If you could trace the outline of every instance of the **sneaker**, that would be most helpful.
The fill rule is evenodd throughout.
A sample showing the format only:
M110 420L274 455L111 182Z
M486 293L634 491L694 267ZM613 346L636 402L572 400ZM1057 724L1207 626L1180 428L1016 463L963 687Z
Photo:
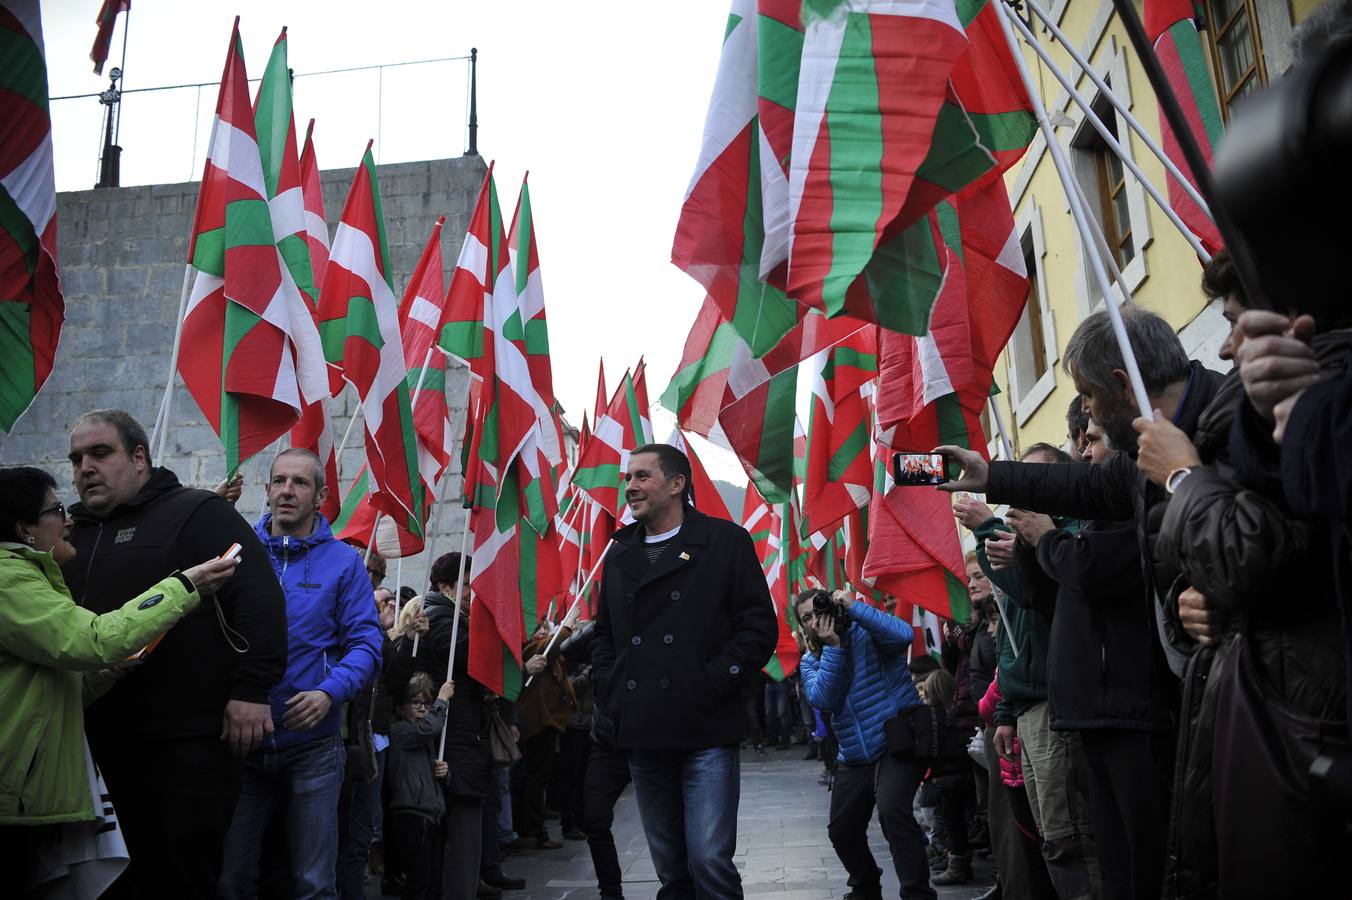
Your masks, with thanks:
M503 892L499 889L480 880L476 890L476 897L480 900L500 900Z

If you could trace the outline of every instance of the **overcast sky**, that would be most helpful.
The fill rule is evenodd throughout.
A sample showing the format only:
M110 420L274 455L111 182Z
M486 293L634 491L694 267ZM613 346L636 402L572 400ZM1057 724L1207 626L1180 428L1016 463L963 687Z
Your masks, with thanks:
M457 56L479 48L479 150L486 159L497 159L495 177L505 217L510 215L523 171L529 170L550 329L555 390L575 425L594 400L597 359L603 355L610 385L643 354L647 359L650 400L655 404L680 359L684 339L704 294L698 285L668 262L675 223L696 159L729 7L727 0L686 0L680 4L527 2L523 0L347 2L135 0L131 14L124 89L212 81L220 76L233 16L239 14L249 76L259 78L281 26L288 26L290 65L297 75L341 68ZM374 71L296 79L295 110L298 130L316 117L316 149L322 168L353 167L372 136L378 163L459 156L465 145L466 66L457 62L385 70L383 79ZM177 91L127 96L121 129L123 185L197 180L217 98L215 87ZM51 96L98 92L108 85L88 61L99 0L44 0L42 4ZM97 100L53 102L57 190L86 189L95 182L101 125ZM746 478L732 455L698 440L697 449L714 476L745 484ZM665 440L674 419L654 409L656 438ZM121 62L122 26L120 20L107 67Z

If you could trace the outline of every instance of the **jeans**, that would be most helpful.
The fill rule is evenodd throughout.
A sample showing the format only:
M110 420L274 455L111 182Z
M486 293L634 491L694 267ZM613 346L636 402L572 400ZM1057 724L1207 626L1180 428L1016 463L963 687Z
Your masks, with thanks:
M385 755L384 750L376 753L376 778L370 784L362 783L350 777L344 778L338 811L339 837L337 888L342 900L364 900L369 853L381 816L381 792Z
M786 744L790 742L794 720L792 714L792 686L788 680L775 682L771 681L765 685L764 698L766 713L767 730L766 741L782 744Z
M912 812L913 800L925 768L914 761L885 754L878 762L859 765L840 764L837 768L831 797L828 836L848 875L848 883L854 896L881 898L881 871L868 845L868 827L876 803L883 834L888 844L901 888L901 896L907 900L935 900L937 894L929 885L930 874L925 852L925 837Z
M630 750L629 765L640 815L654 867L662 883L657 900L688 900L697 896L703 900L740 900L743 896L740 876L732 860L736 850L738 805L740 796L740 760L737 746L688 751Z
M505 766L497 771L498 787L498 844L508 844L520 837L512 825L512 770Z
M622 873L612 829L616 802L631 780L628 763L624 753L593 742L583 781L581 826L587 838L601 898L622 898Z
M224 866L220 883L220 896L226 900L251 897L256 893L262 835L275 811L285 829L294 898L336 898L335 878L338 840L337 813L345 766L345 749L336 734L277 749L257 749L243 762L239 800L224 846Z

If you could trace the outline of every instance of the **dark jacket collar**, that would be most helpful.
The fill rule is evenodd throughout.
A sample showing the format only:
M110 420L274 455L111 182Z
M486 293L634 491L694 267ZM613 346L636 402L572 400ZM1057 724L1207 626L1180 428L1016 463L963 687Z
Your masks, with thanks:
M706 515L687 505L684 510L684 517L680 530L655 563L650 564L644 548L647 532L642 523L636 523L616 532L614 538L617 546L611 551L615 563L619 568L642 584L663 576L687 563L691 558L693 549L707 547L709 538L709 520Z
M175 473L165 467L154 467L146 482L134 496L111 511L103 520L110 520L131 511L151 504L166 494L182 486ZM70 514L75 520L92 521L102 520L84 507L83 503L77 502L70 507Z

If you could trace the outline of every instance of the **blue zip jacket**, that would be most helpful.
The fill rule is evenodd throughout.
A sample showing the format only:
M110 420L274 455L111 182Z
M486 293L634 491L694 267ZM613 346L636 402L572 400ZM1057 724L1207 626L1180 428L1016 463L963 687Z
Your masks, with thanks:
M270 745L277 749L339 733L342 709L379 670L382 644L373 592L359 551L334 539L327 519L317 514L315 530L306 537L275 536L270 533L271 513L266 513L254 527L286 595L288 634L287 668L282 679L271 691L270 700L275 731ZM333 699L328 716L312 729L293 732L282 725L287 700L300 691L321 689Z
M852 624L840 647L824 647L820 657L810 652L800 662L801 678L812 708L832 713L832 728L839 742L838 762L853 765L873 763L887 751L883 724L898 713L923 705L910 676L906 653L914 635L912 627L904 621L857 600L848 607Z

